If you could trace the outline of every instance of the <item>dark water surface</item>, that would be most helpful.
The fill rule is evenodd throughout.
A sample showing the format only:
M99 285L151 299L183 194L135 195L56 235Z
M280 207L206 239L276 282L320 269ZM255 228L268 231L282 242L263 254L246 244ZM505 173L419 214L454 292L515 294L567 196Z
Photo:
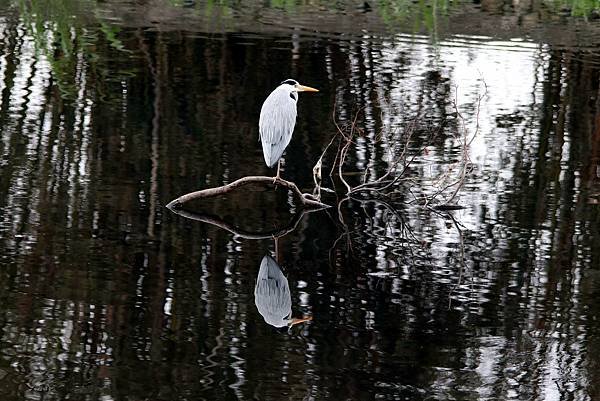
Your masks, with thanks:
M288 2L229 6L193 1L24 2L3 0L0 9L0 391L1 400L599 400L600 394L600 27L596 21L558 15L552 19L534 5L487 2L457 6L446 13L422 9L390 17L389 2L342 2L329 6ZM258 117L262 101L280 81L291 77L322 90L318 95L301 94L296 132L287 153L284 176L310 191L313 165L336 131L332 115L341 126L355 119L360 132L346 166L349 174L367 168L376 177L386 172L388 151L402 144L412 120L418 123L408 151L414 156L409 179L399 183L392 201L358 200L300 217L296 229L278 240L277 256L273 239L248 240L220 228L181 217L164 208L171 199L190 191L230 182L245 175L274 174L264 164L258 137ZM299 210L280 188L276 194L256 187L202 207L248 231L267 232L287 226ZM269 325L255 306L255 284L263 256L274 255L287 276L293 317L311 316L313 320L285 329ZM428 206L419 201L432 192L440 175L457 173L465 129L471 139L469 173L452 203L465 208L445 213L431 209L452 197L446 192Z

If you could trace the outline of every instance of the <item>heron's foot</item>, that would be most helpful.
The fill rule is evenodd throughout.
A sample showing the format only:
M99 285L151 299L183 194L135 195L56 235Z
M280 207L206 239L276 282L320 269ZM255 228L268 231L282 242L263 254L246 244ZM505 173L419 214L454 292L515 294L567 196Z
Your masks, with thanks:
M320 202L320 196L315 195L313 194L306 193L302 194L303 198L313 201Z

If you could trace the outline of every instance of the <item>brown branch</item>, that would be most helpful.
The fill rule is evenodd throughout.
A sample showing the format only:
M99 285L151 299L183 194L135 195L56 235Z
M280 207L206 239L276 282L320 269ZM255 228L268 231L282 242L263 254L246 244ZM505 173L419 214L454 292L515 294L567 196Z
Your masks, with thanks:
M247 176L239 179L226 185L192 192L181 196L170 202L166 207L172 210L181 207L181 205L191 200L211 198L231 192L235 189L250 184L262 184L279 185L292 191L301 201L303 206L312 209L319 209L328 208L329 205L324 204L317 200L310 194L305 194L301 192L295 183L281 179L275 179L274 177L260 176Z

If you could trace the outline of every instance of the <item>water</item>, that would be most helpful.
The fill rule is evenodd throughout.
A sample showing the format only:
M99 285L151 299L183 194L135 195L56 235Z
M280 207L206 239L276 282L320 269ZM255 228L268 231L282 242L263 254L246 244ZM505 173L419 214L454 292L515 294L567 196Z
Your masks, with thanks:
M3 3L0 11L0 394L3 400L194 400L198 399L317 400L594 400L600 398L600 250L600 99L600 26L594 20L549 13L542 7L489 2L448 6L447 12L409 8L409 14L390 14L384 3L343 2L338 4L219 6L201 2L111 2ZM261 102L279 82L291 76L322 91L300 96L298 122L282 174L305 190L313 188L312 167L336 131L332 115L342 127L356 118L360 133L345 165L350 174L367 168L376 178L386 173L388 152L405 145L407 128L418 122L407 151L414 158L406 177L397 184L392 198L344 201L340 207L303 215L285 192L254 188L196 206L246 232L265 233L290 228L287 236L254 240L171 213L164 205L186 192L227 183L245 175L274 174L263 164L257 126ZM288 280L292 317L311 316L312 320L286 329L269 326L255 305L255 285L261 262L266 254L276 257ZM446 171L452 179L460 170L464 132L470 141L468 172L454 199L448 190L428 206L450 203L464 208L447 212L428 208L421 200L435 190L435 179ZM325 192L324 199L337 206L337 198ZM324 171L331 168L331 158L325 158Z

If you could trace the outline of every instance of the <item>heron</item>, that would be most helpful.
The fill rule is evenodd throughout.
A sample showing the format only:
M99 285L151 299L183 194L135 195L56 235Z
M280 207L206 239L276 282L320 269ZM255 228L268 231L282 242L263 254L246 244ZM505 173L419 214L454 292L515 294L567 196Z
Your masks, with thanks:
M254 293L255 295L255 303L259 312L267 323L277 328L288 326L290 328L296 324L312 320L312 317L292 318L291 301L291 295L288 281L277 262L270 255L266 255L262 258Z
M262 142L263 154L267 167L273 167L277 162L278 166L275 181L280 180L281 157L291 139L296 121L297 111L298 92L318 92L317 89L299 84L295 79L286 79L276 89L272 91L262 105L259 122L260 141Z

